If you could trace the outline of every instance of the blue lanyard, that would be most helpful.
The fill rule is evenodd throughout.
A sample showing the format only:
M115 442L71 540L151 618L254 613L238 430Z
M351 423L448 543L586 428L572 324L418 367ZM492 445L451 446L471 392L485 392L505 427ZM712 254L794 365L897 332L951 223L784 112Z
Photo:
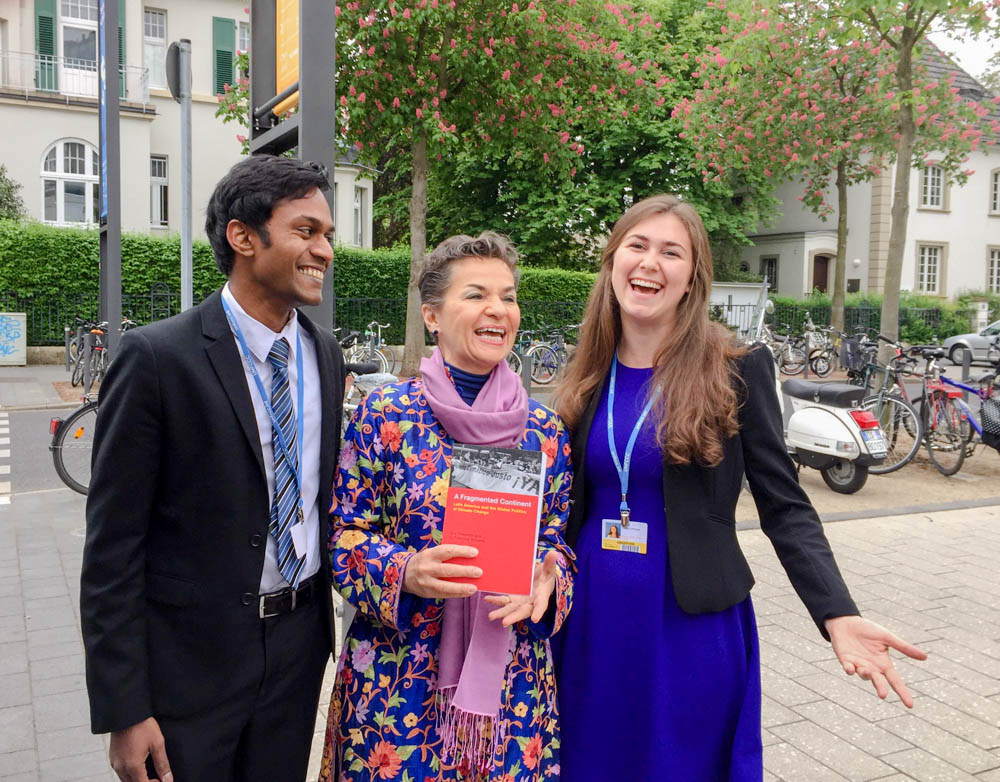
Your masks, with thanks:
M635 444L640 430L658 395L658 391L651 394L644 407L630 435L626 448L623 465L618 456L614 435L614 401L618 361L616 352L611 368L608 398L607 425L609 449L620 479L621 489L621 501L620 506L621 520L624 526L629 523L629 507L627 501L630 465Z
M231 328L239 343L248 369L255 382L264 407L272 422L272 426L280 448L293 469L299 495L298 502L299 520L303 521L302 476L302 453L304 433L304 386L303 365L300 335L296 327L297 408L296 414L297 420L297 461L293 459L284 437L277 417L271 405L246 340L227 302L223 299L222 304Z

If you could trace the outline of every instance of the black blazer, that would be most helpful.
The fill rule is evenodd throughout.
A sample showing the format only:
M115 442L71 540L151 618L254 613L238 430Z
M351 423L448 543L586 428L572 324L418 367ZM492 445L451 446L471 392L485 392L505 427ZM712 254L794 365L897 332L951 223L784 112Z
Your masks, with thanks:
M241 640L260 633L257 599L268 533L269 497L253 405L240 356L216 291L200 305L176 317L125 333L100 393L81 582L81 615L93 731L99 733L122 729L154 715L184 716L216 703L231 672L240 666ZM330 497L339 442L344 378L343 357L336 339L299 313L300 320L315 341L323 405L320 468L320 552L327 551ZM321 563L322 578L329 584L329 567ZM330 616L331 591L322 589ZM327 642L334 648L332 618Z
M679 607L691 615L723 610L744 600L755 582L736 536L735 511L745 470L756 503L763 531L770 539L791 582L824 636L823 622L830 617L859 614L835 562L818 517L798 483L795 468L785 449L780 412L774 386L773 360L766 348L753 348L740 360L739 373L745 387L740 389L739 432L724 443L724 458L717 467L663 463L663 490L672 581ZM574 547L586 515L585 454L591 426L601 394L599 389L593 394L571 439L575 479L566 539Z

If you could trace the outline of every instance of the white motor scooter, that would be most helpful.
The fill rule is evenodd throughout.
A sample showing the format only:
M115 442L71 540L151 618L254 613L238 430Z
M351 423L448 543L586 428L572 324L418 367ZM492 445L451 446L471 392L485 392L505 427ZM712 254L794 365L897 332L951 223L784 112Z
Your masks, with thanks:
M827 485L837 493L852 494L861 489L867 481L869 467L883 462L887 453L886 441L877 419L868 411L858 407L865 396L865 388L839 382L809 381L793 378L781 383L775 366L775 385L782 414L786 448L798 465L818 469ZM767 304L773 310L773 303L768 299Z

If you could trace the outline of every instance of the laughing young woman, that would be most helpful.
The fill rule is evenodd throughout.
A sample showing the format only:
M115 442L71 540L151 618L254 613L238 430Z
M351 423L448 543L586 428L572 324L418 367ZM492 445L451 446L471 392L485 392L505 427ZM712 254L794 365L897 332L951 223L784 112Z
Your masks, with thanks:
M554 642L562 729L561 778L564 782L604 782L611 779L692 782L746 782L762 780L761 697L757 630L749 594L753 579L738 543L733 515L745 470L765 531L796 591L846 672L871 680L881 698L893 687L908 707L913 701L886 653L890 646L918 660L925 654L860 616L836 565L818 518L796 480L795 470L785 450L769 351L741 348L725 328L709 321L707 303L713 275L707 234L695 209L666 194L636 203L616 223L603 254L601 268L587 306L580 341L560 389L558 411L571 430L576 479L566 539L578 556L574 611ZM608 659L618 661L609 678Z
M421 378L382 387L370 393L347 429L332 505L331 553L334 585L359 610L341 655L329 716L321 780L495 780L533 782L558 774L559 746L554 676L547 640L564 622L572 597L572 555L563 539L569 500L569 439L555 413L530 399L506 361L521 320L516 295L516 250L500 235L485 233L479 237L455 236L442 242L428 258L419 283L425 325L437 337L438 350L421 364ZM446 561L476 555L472 548L440 544L452 449L455 442L543 451L547 462L533 597L483 596L473 586L446 580L450 577L479 577L480 569Z

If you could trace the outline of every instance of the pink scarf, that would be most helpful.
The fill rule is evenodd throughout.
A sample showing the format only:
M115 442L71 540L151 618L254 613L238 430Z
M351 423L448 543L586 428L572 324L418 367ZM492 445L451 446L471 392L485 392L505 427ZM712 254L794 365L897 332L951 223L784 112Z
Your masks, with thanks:
M438 732L442 739L442 759L457 764L465 757L476 770L487 771L506 732L506 725L500 714L505 675L513 640L513 630L502 626L501 621L490 621L487 616L493 609L478 592L469 599L446 599L438 660L438 682L437 686ZM517 375L503 361L496 366L471 407L463 401L447 373L440 350L436 349L431 357L422 360L421 369L424 394L434 415L455 442L513 448L523 439L528 414L528 397Z

